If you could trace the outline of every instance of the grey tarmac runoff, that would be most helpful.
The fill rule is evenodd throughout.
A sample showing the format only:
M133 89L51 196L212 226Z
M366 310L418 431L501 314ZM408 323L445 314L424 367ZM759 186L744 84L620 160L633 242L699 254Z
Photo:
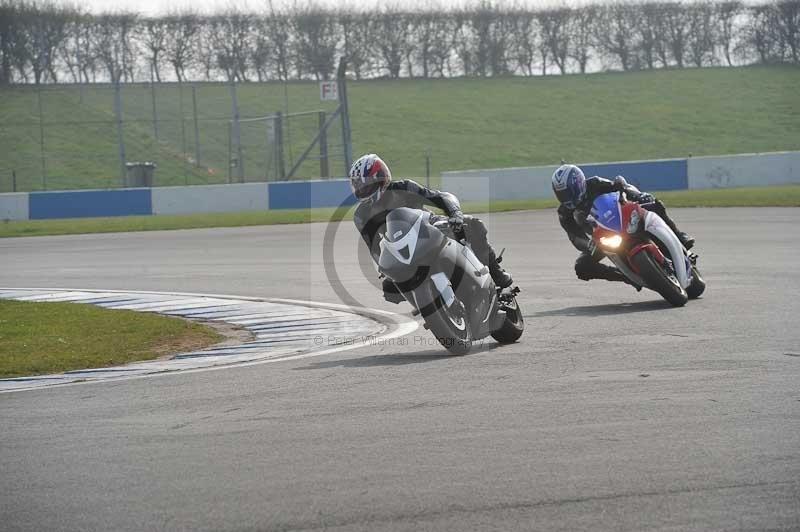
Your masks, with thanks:
M577 281L572 269L576 255L551 210L485 215L493 245L507 248L504 263L520 287L527 329L521 343L500 347L488 340L466 357L449 357L423 329L394 340L315 357L245 367L0 394L0 521L3 530L304 530L800 530L800 277L799 208L726 209L672 209L676 221L698 239L699 264L709 285L705 297L674 310L656 294L615 283ZM361 267L360 243L348 222L324 243L326 224L0 239L0 286L162 291L297 299L339 304L343 294L367 307L408 314L410 308L383 302L370 266Z

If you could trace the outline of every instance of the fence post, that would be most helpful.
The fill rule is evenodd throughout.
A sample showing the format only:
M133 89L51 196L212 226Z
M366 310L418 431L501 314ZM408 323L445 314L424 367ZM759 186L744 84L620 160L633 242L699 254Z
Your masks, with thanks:
M232 140L232 122L228 120L227 127L228 131L227 160L227 181L229 185L231 182L231 172Z
M183 98L183 88L182 81L178 81L179 97L179 112L181 129L182 165L184 175L185 185L188 185L187 160L186 154L187 154L186 132L184 111L183 106L184 105Z
M425 154L425 166L426 186L430 189L430 161L431 149L427 147Z
M120 165L120 175L123 188L126 184L126 158L123 134L122 126L121 107L121 93L119 77L118 76L115 85L115 98L114 102L115 106L115 118L118 138Z
M232 130L237 151L237 177L240 182L244 182L244 162L242 159L241 135L240 130L238 101L235 81L231 78L230 83L230 87L232 106L233 126L233 130Z
M152 66L151 69L151 91L152 107L153 123L155 139L157 141L159 140L158 121L157 109L156 98L155 84L152 79Z
M17 191L17 187L16 176L15 170L12 170L12 191L15 192Z
M283 142L283 127L282 129L283 122L281 110L275 113L275 141L276 157L278 180L283 181L286 177L286 173L284 157Z
M321 133L319 141L320 147L320 177L325 178L329 178L328 157L327 134L325 126L326 118L326 114L324 111L320 111L318 116L319 118L319 128Z
M41 88L37 82L37 95L39 119L40 139L40 157L42 186L43 190L47 190L46 162L45 153L44 138L43 115L43 109L41 95Z
M197 110L196 89L196 85L192 84L192 89L193 113L194 125L195 147L195 164L198 168L200 165L200 151L199 136L198 117Z
M346 59L342 57L338 66L337 79L337 84L339 100L339 104L341 108L342 132L343 136L344 152L344 158L345 168L344 175L348 175L352 161L352 151L351 134L349 118L348 100L346 90Z

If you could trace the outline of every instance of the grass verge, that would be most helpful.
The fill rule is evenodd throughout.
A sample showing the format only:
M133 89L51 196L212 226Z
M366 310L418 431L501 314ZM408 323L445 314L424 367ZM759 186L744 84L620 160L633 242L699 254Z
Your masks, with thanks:
M336 212L334 208L285 210L179 215L139 216L50 220L11 221L0 223L0 237L12 237L165 230L321 222L332 220ZM800 185L775 185L777 186L721 189L670 191L657 192L656 196L672 207L786 206L791 207L800 206ZM466 213L493 212L553 208L557 205L554 199L528 199L524 200L507 200L464 202L463 207ZM338 213L345 220L352 219L353 208Z
M203 348L220 341L222 336L205 326L180 319L149 313L106 309L88 304L0 300L0 378L5 378L57 373L72 370L113 366L130 362L154 359L166 355Z

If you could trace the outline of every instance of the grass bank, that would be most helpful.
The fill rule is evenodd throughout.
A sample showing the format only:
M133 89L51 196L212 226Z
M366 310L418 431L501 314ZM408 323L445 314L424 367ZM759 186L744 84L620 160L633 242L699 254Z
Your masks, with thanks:
M354 154L374 151L383 155L397 176L424 175L426 151L430 153L431 176L447 170L557 164L561 159L579 162L618 161L800 149L800 69L790 66L757 66L753 67L684 69L537 77L373 80L350 82L348 89ZM0 191L11 191L11 170L15 168L19 190L57 189L120 186L119 151L114 119L114 92L109 86L95 85L83 89L72 85L46 86L41 93L44 119L44 154L40 150L37 89L29 86L0 88ZM159 120L157 141L153 121L153 95L148 84L124 86L121 93L125 148L128 161L155 161L158 186L226 182L228 170L228 122L231 112L229 86L220 83L160 84L154 97ZM319 102L319 88L316 82L291 82L285 87L280 83L244 83L237 87L241 118L262 117L280 111L332 110L332 102ZM265 122L251 121L242 123L242 157L246 179L263 181L270 163ZM287 169L315 133L319 118L313 114L294 118L284 134ZM193 85L197 101L199 166L194 164L195 138L191 108ZM312 160L301 166L297 178L318 178L319 163ZM328 141L332 154L341 143L340 128L333 128ZM341 158L330 161L332 175L344 175Z
M0 378L18 377L65 372L72 370L113 366L130 362L154 359L166 355L203 348L220 341L223 337L207 327L180 319L149 313L107 309L87 304L48 302L25 302L0 299Z

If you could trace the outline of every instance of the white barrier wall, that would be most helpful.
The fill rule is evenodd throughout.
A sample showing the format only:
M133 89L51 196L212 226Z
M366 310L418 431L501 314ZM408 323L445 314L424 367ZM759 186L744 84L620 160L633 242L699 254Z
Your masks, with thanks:
M694 157L688 159L688 182L689 188L717 188L772 185L781 184L800 184L800 152L794 152L781 152L724 156Z
M547 166L545 167L528 167L441 172L442 180L441 188L456 195L462 201L478 200L552 198L551 177L558 166Z
M269 196L267 183L246 183L242 184L209 185L177 187L158 187L152 189L152 214L179 214L213 212L248 211L263 210L269 209Z
M0 220L27 220L29 217L29 197L28 193L4 193L0 195Z

